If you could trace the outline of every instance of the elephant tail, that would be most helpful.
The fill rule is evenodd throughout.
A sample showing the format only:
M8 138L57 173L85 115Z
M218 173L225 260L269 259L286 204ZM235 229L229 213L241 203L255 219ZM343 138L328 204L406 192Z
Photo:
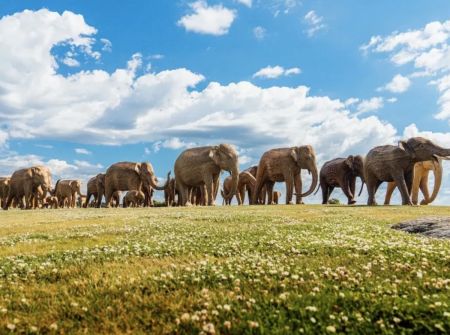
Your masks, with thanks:
M222 206L225 205L225 195L223 190L221 188L220 192L223 200L222 202Z
M320 182L314 194L315 195L316 195L321 187Z

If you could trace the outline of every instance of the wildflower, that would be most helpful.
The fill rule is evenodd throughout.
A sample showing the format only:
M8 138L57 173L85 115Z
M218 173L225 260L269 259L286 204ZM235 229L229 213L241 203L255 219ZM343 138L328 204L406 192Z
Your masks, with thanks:
M229 321L225 321L224 324L223 324L226 329L230 329L231 327L231 322Z
M248 323L250 328L257 328L259 327L259 323L254 321L249 321Z
M183 315L182 313L181 320L183 322L188 322L190 319L190 314L188 313L184 313Z
M35 326L30 326L29 332L30 331L32 333L36 333L38 330L39 329Z
M394 317L393 320L395 323L400 323L401 321L401 319L397 317Z
M211 323L207 323L209 324L205 324L202 329L204 329L202 330L209 334L215 334L215 328L213 324Z
M223 307L224 310L228 312L231 310L231 306L227 304L226 303Z
M336 328L332 325L326 327L327 332L334 333L336 332Z
M55 322L53 323L48 327L52 330L55 330L55 332L58 328L57 323Z
M312 323L316 323L316 319L313 317L311 317L310 320Z
M318 308L314 306L307 306L305 309L308 311L313 312L317 312L318 310Z
M14 331L16 327L15 324L9 323L8 322L7 327L8 329L12 331Z

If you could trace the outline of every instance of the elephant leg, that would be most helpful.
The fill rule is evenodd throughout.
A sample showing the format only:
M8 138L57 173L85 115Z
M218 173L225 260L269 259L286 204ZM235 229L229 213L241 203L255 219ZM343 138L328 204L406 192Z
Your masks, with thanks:
M263 185L263 186L260 192L259 197L259 203L263 205L266 204L267 189L266 185Z
M112 196L114 192L114 190L110 187L106 187L105 192L106 209L107 208L109 208L111 204ZM102 198L100 192L99 195L99 200L97 206L97 208L100 208L101 206L101 202Z
M289 205L294 203L292 201L294 184L293 176L289 173L290 174L285 174L286 194L286 204Z
M237 198L238 205L243 205L243 201L242 199L244 195L245 197L245 185L240 189L242 190L238 190L235 195L236 195L236 200Z
M266 186L266 192L268 199L267 203L268 205L272 205L274 204L273 199L273 194L274 182L267 182L265 186Z
M387 186L387 188L385 198L384 205L389 205L391 200L392 195L396 187L396 186L395 182L389 182Z
M410 191L411 199L413 204L416 205L418 204L419 190L420 187L421 189L422 175L419 173L415 173L413 177L412 188L411 193ZM428 178L428 172L427 174L427 180Z
M328 187L328 185L324 182L321 181L322 200L322 202L323 205L328 204L328 202L330 194Z
M394 176L394 178L396 184L400 191L402 198L402 205L412 205L411 199L410 198L410 194L408 190L407 178L406 177L403 173L400 173ZM412 185L412 176L410 176L411 180L411 187Z
M375 195L378 188L381 183L382 182L377 179L378 178L371 173L369 171L367 174L366 182L368 193L368 198L367 205L372 206L378 205L377 204L375 200Z
M349 179L350 189L351 194L353 195L352 202L351 204L355 204L356 202L355 198L356 196L355 192L356 190L356 177L351 176Z
M205 191L205 201L208 206L213 206L214 204L214 181L212 177L210 176L206 176L204 184L205 186L206 187L202 189Z
M294 183L296 195L296 204L304 204L302 200L301 194L302 190L302 182L300 174L298 174L294 176Z
M343 192L346 196L348 200L348 204L351 205L355 203L354 197L352 193L351 192L350 186L350 182L348 178L347 177L344 181L343 185L340 185Z

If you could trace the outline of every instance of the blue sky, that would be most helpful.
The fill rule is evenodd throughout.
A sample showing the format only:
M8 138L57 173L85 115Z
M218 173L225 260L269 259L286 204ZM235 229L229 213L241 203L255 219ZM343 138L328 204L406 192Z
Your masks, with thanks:
M36 163L48 164L53 169L55 177L76 177L85 180L118 160L151 161L160 177L173 168L173 162L181 151L190 146L228 142L236 145L242 158L242 168L257 162L261 153L270 148L291 145L312 144L318 153L320 162L350 154L364 154L375 145L394 143L401 137L425 135L450 148L450 99L446 82L450 66L450 53L447 48L450 40L450 1L434 0L432 6L426 1L341 1L251 0L97 1L59 1L1 1L0 10L0 55L0 174L7 175L17 168ZM444 189L440 202L450 201L450 192Z

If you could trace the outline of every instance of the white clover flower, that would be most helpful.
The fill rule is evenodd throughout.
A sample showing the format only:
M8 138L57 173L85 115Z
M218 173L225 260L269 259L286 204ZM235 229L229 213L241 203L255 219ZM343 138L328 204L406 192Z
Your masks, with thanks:
M327 332L334 333L336 333L336 328L332 325L326 327Z
M318 310L318 308L314 306L308 306L304 309L311 312L317 312Z
M230 329L231 327L231 322L229 321L225 321L224 324L223 324L226 329Z
M202 330L209 334L215 334L215 328L213 324L211 323L207 323L209 324L205 324L202 329L204 329Z
M257 328L259 327L259 323L254 321L249 321L248 324L250 328Z

